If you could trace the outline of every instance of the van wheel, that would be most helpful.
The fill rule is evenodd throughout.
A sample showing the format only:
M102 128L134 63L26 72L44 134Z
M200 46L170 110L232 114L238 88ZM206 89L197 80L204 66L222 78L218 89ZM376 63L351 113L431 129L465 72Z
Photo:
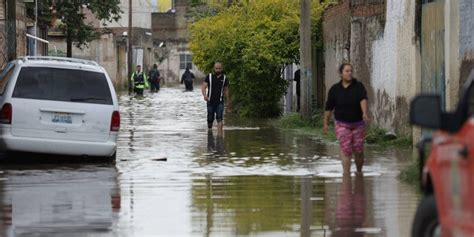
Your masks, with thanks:
M436 207L436 203L434 195L429 195L424 198L419 205L416 213L412 229L412 237L441 237L441 227L439 223L438 216L437 208Z

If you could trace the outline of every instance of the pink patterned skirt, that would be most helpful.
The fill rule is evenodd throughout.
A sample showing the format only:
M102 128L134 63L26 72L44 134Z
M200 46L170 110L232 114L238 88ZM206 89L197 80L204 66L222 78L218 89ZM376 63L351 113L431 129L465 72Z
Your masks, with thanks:
M364 121L353 123L348 123L336 121L335 125L336 135L339 141L342 153L346 156L350 157L354 153L361 153L364 151L365 137L366 133L365 132L365 123Z

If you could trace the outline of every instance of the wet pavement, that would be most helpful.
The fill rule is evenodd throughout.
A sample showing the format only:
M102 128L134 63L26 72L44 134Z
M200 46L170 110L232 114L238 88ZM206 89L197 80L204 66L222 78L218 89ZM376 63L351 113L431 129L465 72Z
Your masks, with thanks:
M119 142L117 165L99 164L36 164L0 164L0 236L201 236L322 236L326 237L359 236L409 236L410 227L419 196L414 188L397 180L398 171L411 158L411 151L367 147L367 165L363 176L341 177L341 168L338 158L337 143L324 143L316 137L304 136L273 128L268 122L247 120L228 117L223 135L207 131L205 106L198 91L187 93L175 88L164 88L161 92L141 99L121 96L122 127Z

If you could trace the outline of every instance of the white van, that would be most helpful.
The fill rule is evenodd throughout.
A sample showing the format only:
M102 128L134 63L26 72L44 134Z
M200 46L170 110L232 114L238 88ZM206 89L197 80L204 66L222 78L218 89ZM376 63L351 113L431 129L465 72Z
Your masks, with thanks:
M112 160L116 159L117 139L120 126L120 117L117 96L110 78L103 67L94 62L85 60L54 57L26 57L10 62L0 74L0 148L4 151L14 151L53 154L61 155L106 157Z

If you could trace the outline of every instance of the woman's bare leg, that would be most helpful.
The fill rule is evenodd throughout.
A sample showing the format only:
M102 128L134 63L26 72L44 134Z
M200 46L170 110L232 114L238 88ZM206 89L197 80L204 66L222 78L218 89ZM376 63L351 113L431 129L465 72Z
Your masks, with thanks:
M358 173L362 173L362 171L365 159L364 152L360 152L362 153L356 153L354 154L355 158L355 160L357 171Z
M341 151L340 155L341 157L342 164L343 170L343 175L350 175L351 163L351 156L347 156Z

